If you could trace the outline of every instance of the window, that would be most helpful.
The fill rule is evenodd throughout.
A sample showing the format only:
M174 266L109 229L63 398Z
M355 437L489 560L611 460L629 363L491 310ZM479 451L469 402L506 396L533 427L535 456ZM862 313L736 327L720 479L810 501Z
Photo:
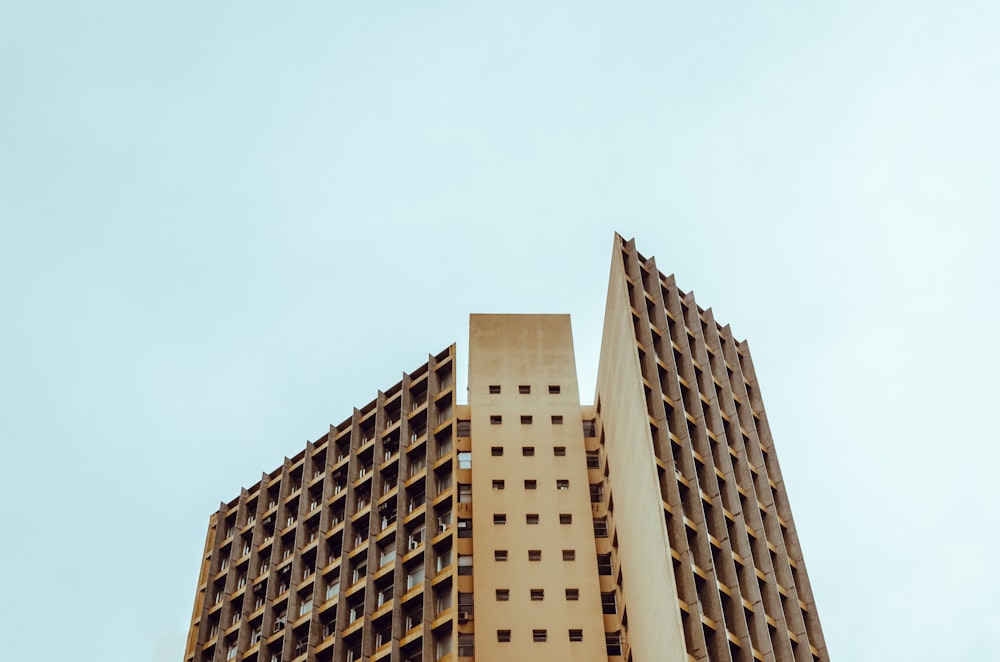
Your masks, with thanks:
M489 393L492 394L500 394L501 392L501 386L499 385L489 385Z
M613 614L617 613L616 604L616 598L614 590L609 592L601 592L603 614Z
M493 425L498 425L502 424L502 416L498 415L491 415L490 418L490 424Z
M524 482L524 489L529 490L533 490L537 489L537 481L532 479L525 479Z
M560 514L560 524L572 524L572 514L562 513L564 514Z
M559 415L555 415L551 416L551 423L554 425L561 425L563 422L563 416Z
M458 453L458 465L459 469L471 469L472 459L472 452L463 451Z
M530 589L530 599L533 601L544 601L544 589Z
M596 437L596 420L588 420L583 422L583 432L585 437Z
M600 468L600 459L598 449L593 451L586 451L587 461L587 468Z
M503 456L503 447L499 446L492 446L491 449L491 455L495 457Z
M458 575L473 575L473 557L469 555L458 554Z
M547 641L547 630L543 629L536 629L532 631L533 642L539 643L543 643Z
M590 501L593 503L599 503L603 501L603 483L596 483L594 484L590 484L589 488L590 492Z
M471 538L473 534L473 519L458 518L457 522L458 534L458 538Z
M528 553L529 561L541 561L541 550L529 550Z
M613 575L613 567L611 554L598 554L598 565L599 575Z
M506 562L508 559L508 550L495 550L494 554L495 556L495 561L502 562Z
M559 394L560 392L560 386L558 385L550 385L549 384L548 389L549 394Z
M458 633L458 657L474 657L474 634Z
M582 629L569 629L569 642L583 642L583 633Z
M471 484L466 484L458 483L458 503L472 503L472 488Z
M521 424L532 424L532 416L530 415L522 415L521 414L520 419Z
M492 480L492 486L493 490L503 490L505 487L505 481L501 479L499 480Z
M506 525L506 514L493 514L493 523L496 525Z
M596 538L606 538L609 536L607 516L602 518L596 518L593 520L594 528L594 534Z
M566 588L565 591L565 596L567 601L579 601L579 589L573 588Z
M569 490L569 479L557 479L557 490Z
M566 447L562 446L555 446L554 449L554 456L559 457L566 456Z
M606 633L606 644L608 656L622 656L622 651L621 640L619 631L612 633Z
M496 601L509 601L509 589L496 589L495 596L496 594Z
M534 446L523 446L522 449L522 455L526 457L530 457L534 456L535 450Z
M562 550L562 557L564 561L575 561L575 550Z
M497 630L497 641L500 643L509 643L511 640L511 630L506 629L504 630Z
M518 390L519 388L519 394L530 394L531 390L531 389L530 385L519 385Z
M526 524L531 525L535 525L539 524L539 514L526 514Z

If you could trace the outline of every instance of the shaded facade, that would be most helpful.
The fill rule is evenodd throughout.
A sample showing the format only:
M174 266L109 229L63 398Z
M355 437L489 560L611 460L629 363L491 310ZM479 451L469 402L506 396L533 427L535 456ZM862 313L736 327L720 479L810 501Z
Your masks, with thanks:
M468 404L456 403L454 345L441 352L252 486L211 516L184 661L326 662L458 660L811 661L828 659L746 342L740 342L629 243L615 236L595 404L581 404L568 315L473 315L470 322Z

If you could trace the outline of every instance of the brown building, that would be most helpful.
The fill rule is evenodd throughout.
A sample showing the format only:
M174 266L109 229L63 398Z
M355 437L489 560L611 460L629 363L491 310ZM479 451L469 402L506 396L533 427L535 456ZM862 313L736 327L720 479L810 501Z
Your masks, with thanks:
M663 662L712 661L827 661L827 654L748 348L633 247L616 234L595 403L581 405L568 315L472 315L470 326L468 404L457 404L454 345L438 354L229 502L211 516L184 662L251 660L258 662L382 662L550 660Z

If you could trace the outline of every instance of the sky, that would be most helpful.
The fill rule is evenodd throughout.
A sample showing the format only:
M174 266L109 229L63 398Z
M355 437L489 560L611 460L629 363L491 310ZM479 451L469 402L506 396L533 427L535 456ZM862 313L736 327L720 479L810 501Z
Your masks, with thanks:
M1000 4L993 2L575 2L112 1L0 0L0 459L0 515L7 524L0 551L0 632L4 660L181 661L209 514L304 446L454 341L463 381L470 312L571 313L582 393L593 393L614 230L636 244L750 345L831 657L850 662L1000 660L997 565L1000 458L998 411L1000 104Z

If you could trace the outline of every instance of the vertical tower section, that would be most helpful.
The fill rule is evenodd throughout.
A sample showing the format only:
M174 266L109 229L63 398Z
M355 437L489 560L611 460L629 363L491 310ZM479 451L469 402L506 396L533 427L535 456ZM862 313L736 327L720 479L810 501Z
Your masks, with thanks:
M469 407L471 419L471 493L472 557L475 604L475 657L478 662L543 659L606 662L605 638L593 534L587 459L569 316L565 315L472 315L470 321Z
M829 660L748 348L695 301L693 293L680 291L672 276L665 276L629 242L615 236L597 391L598 428L607 476L613 562L621 598L622 639L634 662L659 660L821 662Z

